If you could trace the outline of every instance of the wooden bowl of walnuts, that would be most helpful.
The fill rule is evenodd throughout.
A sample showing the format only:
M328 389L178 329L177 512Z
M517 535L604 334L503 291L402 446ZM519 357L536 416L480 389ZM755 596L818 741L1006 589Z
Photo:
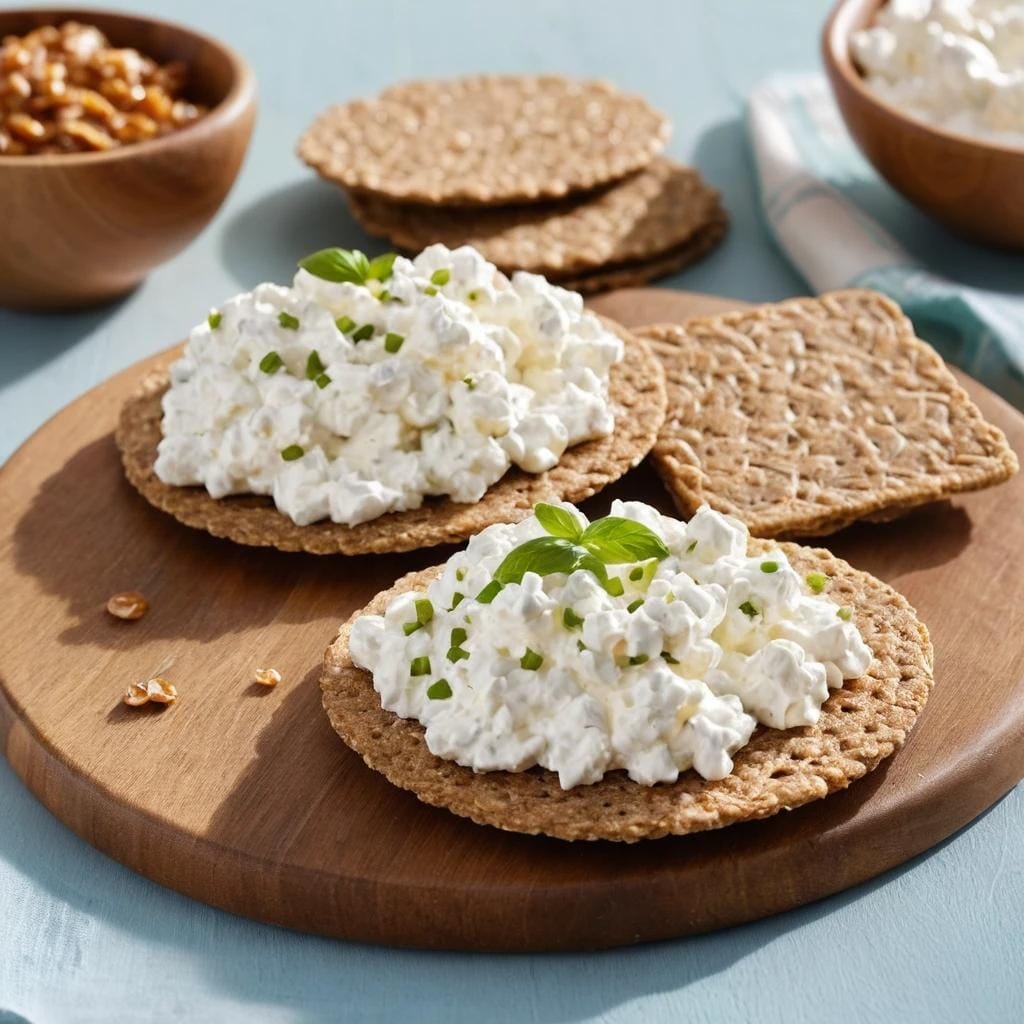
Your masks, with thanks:
M0 249L0 306L25 309L72 308L107 301L132 289L156 266L177 253L208 223L230 190L249 144L255 113L255 80L245 61L226 46L193 30L157 19L83 9L0 10Z

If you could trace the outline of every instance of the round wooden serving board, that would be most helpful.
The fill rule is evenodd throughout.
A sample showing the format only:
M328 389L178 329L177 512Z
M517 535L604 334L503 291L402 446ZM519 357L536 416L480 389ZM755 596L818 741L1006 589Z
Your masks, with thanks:
M505 950L602 947L688 934L773 914L853 885L922 852L979 814L1024 775L1024 514L1024 475L998 488L929 508L892 524L853 527L831 539L837 553L903 590L932 630L937 659L935 692L903 752L842 794L767 820L705 834L636 844L578 843L503 833L425 806L368 769L335 737L320 706L318 679L322 654L343 619L405 571L439 562L451 549L381 557L319 557L243 548L191 530L148 506L124 481L112 433L120 405L140 375L167 354L129 369L77 400L40 429L0 471L0 575L0 739L15 770L51 811L84 838L129 867L207 903L269 922L346 938L413 946ZM683 318L741 304L665 291L635 290L608 295L594 305L628 324ZM119 698L128 682L149 677L167 659L181 699L171 708L125 708ZM670 509L654 473L642 466L586 507L599 515L613 495L640 498ZM984 412L1024 452L1024 418L978 385L967 385ZM112 620L103 609L109 594L137 588L151 599L151 613L135 623ZM250 683L256 666L278 667L285 680L271 691Z

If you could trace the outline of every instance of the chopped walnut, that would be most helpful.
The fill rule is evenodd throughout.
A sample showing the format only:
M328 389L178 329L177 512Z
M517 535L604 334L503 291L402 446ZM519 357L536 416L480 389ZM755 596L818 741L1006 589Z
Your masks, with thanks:
M109 598L106 607L108 612L114 617L125 620L136 620L142 617L149 610L149 604L145 596L136 591L128 591L115 594Z

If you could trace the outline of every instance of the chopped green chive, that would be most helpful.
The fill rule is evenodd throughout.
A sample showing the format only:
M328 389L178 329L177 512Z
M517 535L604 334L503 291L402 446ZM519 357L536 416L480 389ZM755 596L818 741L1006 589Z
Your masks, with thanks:
M428 699L434 700L447 699L452 697L452 691L450 685L447 680L442 678L438 680L428 687L426 692Z
M377 296L378 300L382 303L386 303L390 301L392 297L390 292L386 289L383 289Z
M408 636L422 628L422 624L417 621L406 623L403 626L404 635Z
M300 459L304 454L304 450L299 444L292 444L281 450L281 456L284 461L294 461Z
M320 390L324 389L327 385L331 383L331 378L326 373L322 373L315 378L315 383Z
M577 640L577 647L580 652L587 650L585 645L582 640Z
M216 329L220 326L222 319L222 314L218 311L214 310L209 313L207 320L208 324L211 329Z
M431 674L431 667L429 657L425 656L421 656L412 659L410 663L410 676L417 677Z
M322 362L317 351L312 349L307 359L305 372L307 379L314 380L325 371L325 367Z
M620 578L614 576L609 578L605 586L605 590L609 595L614 597L621 596L624 592L624 587Z
M847 607L840 607L837 611L837 616L844 621L850 621L852 616L852 610Z
M637 566L629 572L629 580L636 582L640 581L643 577L644 571L641 566Z
M364 324L354 331L352 335L353 342L360 342L368 339L373 336L374 328L372 324Z
M432 273L430 280L432 284L439 286L445 286L450 280L451 275L449 269L445 268L440 268Z
M770 574L777 572L779 568L778 562L770 560L760 563L760 569L763 573Z
M424 288L424 294L431 296L436 296L438 293L438 289L432 286L428 286Z
M645 654L639 654L634 656L629 657L628 662L629 666L635 666L644 664L648 662L649 656Z
M540 668L543 663L543 657L529 648L528 647L520 660L520 664L523 669L528 670L535 671Z
M433 619L434 615L434 609L430 600L425 598L415 600L414 604L417 620L421 625L425 625Z
M476 383L472 376L467 376L463 378L463 382L466 386L468 390L473 391L477 387Z
M687 546L686 551L687 554L693 553L695 551L698 541L694 540Z
M503 589L503 585L497 580L492 580L477 595L476 600L480 603L487 604L491 603L496 595Z
M749 600L744 602L739 606L739 610L749 617L753 617L759 614L758 610Z
M450 642L450 646L455 647L461 646L467 640L467 631L461 627L456 627L451 630Z
M467 299L469 302L473 302L477 301L479 297L479 293L475 290L471 290L467 295Z
M449 611L452 611L464 600L465 596L462 592L455 592L453 595L452 604Z
M259 364L259 369L263 372L269 374L273 374L283 365L283 361L278 352L272 351L265 355Z
M666 663L673 665L677 665L681 663L669 652L667 651L661 651L661 658L666 661Z
M462 582L465 578L466 572L466 568L460 568L456 570L455 576L457 581Z
M458 661L468 659L470 656L469 652L457 645L453 645L448 651L446 656L449 661L456 664Z
M828 577L822 573L814 572L806 575L805 580L809 588L813 593L818 594L822 593L828 581Z
M584 619L574 612L573 608L566 607L563 612L562 621L564 626L568 629L576 629L583 625Z
M642 598L638 598L633 601L627 606L627 611L631 613L634 612L642 606L644 602Z
M283 329L296 330L300 327L300 322L298 318L284 311L280 311L278 318L278 322Z
M346 334L353 330L357 326L354 320L347 316L343 316L335 320L336 327L343 333Z
M384 345L386 352L393 354L397 353L401 348L405 339L403 335L392 332L388 332L385 337Z

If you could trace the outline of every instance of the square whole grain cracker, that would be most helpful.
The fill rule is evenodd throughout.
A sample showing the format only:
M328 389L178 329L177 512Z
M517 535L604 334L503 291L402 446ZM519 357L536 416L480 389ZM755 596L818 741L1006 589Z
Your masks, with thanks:
M151 505L173 516L181 523L242 544L318 554L356 554L397 552L464 541L492 523L517 521L527 516L538 501L582 501L621 477L643 459L654 444L666 412L664 374L649 345L613 321L600 319L625 342L625 359L611 368L608 393L616 414L613 434L568 448L554 468L535 475L512 467L474 504L457 503L445 498L428 498L420 508L390 513L352 527L327 520L300 526L278 510L269 496L241 495L215 500L202 486L182 487L165 484L155 474L154 465L162 433L162 398L169 382L166 369L149 373L122 409L115 437L128 480Z
M556 283L587 281L587 275L676 259L714 225L724 227L725 217L718 192L706 184L695 169L659 157L639 173L583 198L556 203L480 208L432 206L390 202L376 197L349 195L353 216L371 233L382 235L405 251L419 251L438 241L452 249L468 244L508 274L518 270L541 274Z
M914 335L912 325L895 303L871 290L848 290L687 321L684 325L655 325L638 329L652 343L666 370L670 409L651 460L684 516L705 504L743 519L754 536L824 536L860 519L890 519L916 506L1004 481L1019 468L1002 431L988 423L935 351Z
M299 140L298 155L324 177L353 192L406 202L470 205L488 205L545 201L591 190L620 179L646 166L663 148L671 131L667 119L639 96L624 93L608 82L551 75L474 75L458 78L406 82L389 87L376 97L335 106L322 113Z
M596 783L562 791L556 773L537 768L515 773L502 771L479 773L431 754L421 724L383 709L369 673L353 665L347 644L352 624L361 614L381 614L398 593L424 589L443 567L409 574L350 618L325 654L321 685L324 708L335 731L373 769L423 801L484 824L510 831L547 835L566 840L613 840L629 842L697 832L770 816L845 789L901 747L926 702L933 683L933 654L928 632L906 599L877 578L855 569L826 551L751 539L747 548L752 554L780 547L799 573L821 572L829 577L827 594L853 611L853 619L874 657L867 674L831 691L816 725L785 730L758 727L749 743L734 756L734 771L724 779L709 782L690 769L675 782L643 787L618 770Z

